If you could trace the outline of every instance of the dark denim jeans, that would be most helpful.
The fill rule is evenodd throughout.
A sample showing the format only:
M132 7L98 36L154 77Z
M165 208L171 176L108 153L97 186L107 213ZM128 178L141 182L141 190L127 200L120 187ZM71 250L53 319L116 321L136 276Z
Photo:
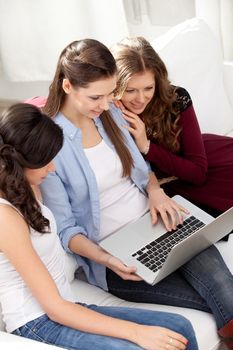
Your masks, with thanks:
M115 295L121 298L129 301L170 305L191 308L211 313L214 315L218 329L222 328L226 323L233 319L233 277L223 260L221 255L215 246L212 246L196 256L176 271L157 284L152 286L142 281L136 282L123 280L112 271L107 270L107 281L110 292Z
M25 325L14 331L13 334L36 340L42 342L59 346L66 349L79 350L89 350L93 349L98 350L142 350L142 348L131 342L115 338L97 335L83 332L64 326L50 320L46 314L34 320L29 322ZM140 309L117 307L104 307L93 305L89 305L88 307L103 314L121 319L132 321L142 324L149 325L154 325L168 328L184 335L189 341L187 348L187 350L198 350L198 348L194 332L192 326L188 320L181 316L176 314L152 311Z

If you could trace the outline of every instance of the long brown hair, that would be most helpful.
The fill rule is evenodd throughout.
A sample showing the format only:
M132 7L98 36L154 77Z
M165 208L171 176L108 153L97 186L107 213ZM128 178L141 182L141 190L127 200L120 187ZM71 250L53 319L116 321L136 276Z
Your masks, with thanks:
M148 70L153 73L155 80L155 92L153 98L144 111L140 115L146 126L146 130L148 138L155 142L164 145L172 151L176 151L179 150L179 146L178 137L181 131L181 129L178 123L180 115L176 102L177 97L174 86L172 86L168 78L168 73L164 63L156 52L146 39L142 37L136 37L134 38L126 38L111 48L111 50L116 61L118 72L118 78L117 87L115 93L116 98L121 99L131 77L135 74L144 72Z
M35 197L31 187L24 173L24 168L35 169L40 168L48 164L55 156L61 148L63 143L63 134L61 128L52 121L48 116L44 114L36 107L29 104L21 103L13 105L3 112L0 118L0 190L5 199L12 203L22 214L27 224L37 231L43 233L48 232L49 226L49 221L42 215L40 207Z
M93 39L83 39L85 40L75 41L69 44L61 53L58 62L54 78L50 86L48 98L43 110L51 117L54 117L62 107L64 103L66 95L62 86L64 78L68 79L71 84L74 88L87 87L89 83L114 76L117 71L115 60L107 47L98 41ZM108 111L104 111L100 117L105 130L114 146L118 155L119 155L123 169L123 176L128 176L130 175L133 162L132 157L125 143L122 132L112 118L111 115Z

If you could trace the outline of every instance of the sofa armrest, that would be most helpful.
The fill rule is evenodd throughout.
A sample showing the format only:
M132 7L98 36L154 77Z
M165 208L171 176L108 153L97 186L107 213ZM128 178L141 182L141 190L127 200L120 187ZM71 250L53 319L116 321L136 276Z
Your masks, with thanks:
M229 99L230 105L231 103L232 111L232 118L233 116L233 62L231 61L225 61L224 64L224 71L223 69L224 75L224 83L226 92Z

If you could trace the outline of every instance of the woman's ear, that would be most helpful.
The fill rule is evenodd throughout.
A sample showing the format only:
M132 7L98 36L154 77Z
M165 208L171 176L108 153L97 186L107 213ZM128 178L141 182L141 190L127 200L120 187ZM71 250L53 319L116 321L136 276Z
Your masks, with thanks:
M62 87L64 91L66 94L70 94L72 87L71 83L70 82L67 78L64 78L62 83Z

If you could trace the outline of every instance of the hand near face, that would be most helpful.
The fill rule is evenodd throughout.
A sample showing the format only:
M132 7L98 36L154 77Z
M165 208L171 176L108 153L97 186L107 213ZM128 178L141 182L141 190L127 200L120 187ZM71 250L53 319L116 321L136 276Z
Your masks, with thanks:
M114 104L122 110L123 116L125 119L129 124L124 125L124 126L133 136L139 150L142 154L147 147L148 145L148 140L147 138L145 125L144 123L139 116L132 112L131 112L125 108L121 101L118 101Z

